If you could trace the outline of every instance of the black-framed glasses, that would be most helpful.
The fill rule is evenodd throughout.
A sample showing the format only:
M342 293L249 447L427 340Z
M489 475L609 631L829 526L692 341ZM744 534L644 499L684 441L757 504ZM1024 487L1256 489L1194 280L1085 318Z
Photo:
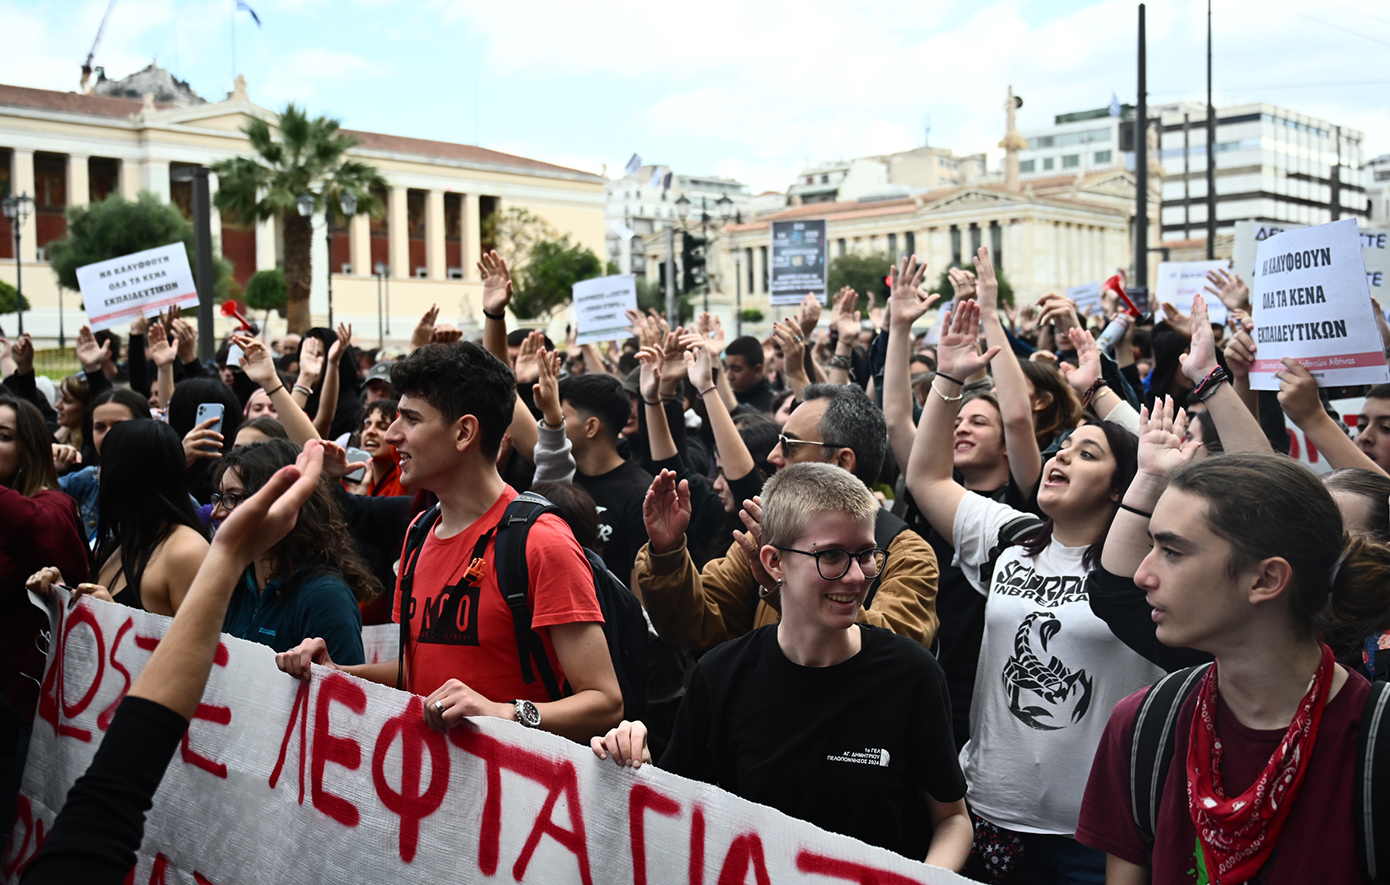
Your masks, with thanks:
M798 446L804 445L821 447L840 448L847 447L838 443L815 441L802 440L790 437L783 433L778 436L779 444L782 448L783 456L789 460L793 458Z
M232 492L224 494L211 494L210 500L215 510L219 505L224 511L229 513L250 496L244 493Z
M887 552L884 548L874 547L854 553L841 549L832 548L818 551L806 551L788 547L776 546L777 550L815 557L818 572L823 579L833 581L843 578L849 570L852 561L857 561L864 576L868 578L877 577L881 572L886 562Z

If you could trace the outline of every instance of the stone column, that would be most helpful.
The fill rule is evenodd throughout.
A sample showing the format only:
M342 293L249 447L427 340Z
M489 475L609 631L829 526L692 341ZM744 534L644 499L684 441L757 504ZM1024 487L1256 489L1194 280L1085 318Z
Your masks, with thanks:
M140 189L141 174L139 161L129 159L120 159L118 170L118 186L119 192L123 198L129 201L137 200Z
M67 184L67 205L72 206L84 206L90 203L89 162L89 156L69 154L68 159Z
M393 185L390 189L388 209L390 275L394 278L409 278L413 271L409 266L409 240L407 191L405 187Z
M162 202L170 202L170 163L166 161L151 160L143 163L141 189L152 191Z
M480 280L477 264L481 257L481 232L480 203L478 194L464 194L462 207L461 258L465 280L473 281Z
M426 264L430 280L443 280L447 278L444 191L432 189L427 192L426 215Z
M256 270L268 270L273 269L277 266L278 250L276 230L277 219L272 218L264 221L256 221L255 226L256 248Z
M35 199L35 204L30 204L28 217L20 228L21 239L19 259L23 262L33 262L37 260L37 225L36 188L34 164L34 151L12 150L13 164L13 179L10 193L18 195L26 194Z
M348 231L350 252L350 260L353 275L364 276L374 272L371 260L371 217L366 213L357 213L351 220Z

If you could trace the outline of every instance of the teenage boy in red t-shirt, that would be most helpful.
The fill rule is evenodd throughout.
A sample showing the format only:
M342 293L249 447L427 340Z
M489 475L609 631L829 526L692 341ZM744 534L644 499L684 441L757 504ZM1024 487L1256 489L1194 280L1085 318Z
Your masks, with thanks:
M512 371L478 344L461 342L422 346L392 367L391 384L401 395L398 416L385 438L398 452L402 482L413 489L428 489L440 499L440 517L424 542L415 566L410 611L410 641L405 651L405 688L425 697L424 720L436 730L450 729L467 716L495 716L583 741L617 724L622 715L622 698L605 637L589 564L566 524L554 514L542 515L532 528L527 539L528 591L534 629L540 634L558 681L568 681L574 694L551 702L541 681L523 682L512 616L498 588L494 539L486 542L482 575L471 583L466 577L478 538L496 526L516 491L504 483L495 466L500 443L514 412L515 380ZM313 638L276 657L281 670L306 679L311 664L327 665L387 686L397 684L398 660L340 668L331 662L322 639ZM399 581L393 617L401 619Z

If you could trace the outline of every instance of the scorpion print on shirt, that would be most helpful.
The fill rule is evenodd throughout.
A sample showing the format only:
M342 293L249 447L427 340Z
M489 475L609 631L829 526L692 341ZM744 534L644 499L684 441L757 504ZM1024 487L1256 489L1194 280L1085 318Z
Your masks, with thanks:
M1053 640L1063 629L1063 623L1056 615L1040 609L1024 618L1013 639L1013 653L1002 669L1002 679L1010 712L1031 728L1054 731L1080 721L1090 707L1094 682L1083 667L1072 668L1049 649ZM1025 596L1044 609L1086 600L1084 579L1076 575L1039 576L1026 561L1014 560L1000 564L991 592L1001 595Z

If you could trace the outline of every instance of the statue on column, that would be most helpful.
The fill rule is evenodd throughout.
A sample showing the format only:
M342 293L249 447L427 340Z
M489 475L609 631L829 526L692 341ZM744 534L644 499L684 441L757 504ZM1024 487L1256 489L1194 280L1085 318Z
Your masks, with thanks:
M1007 190L1017 192L1021 190L1018 152L1027 147L1027 142L1018 131L1016 124L1016 110L1023 105L1022 99L1014 95L1010 85L1005 106L1006 114L1006 133L998 146L1006 151L1005 162L1005 186Z

